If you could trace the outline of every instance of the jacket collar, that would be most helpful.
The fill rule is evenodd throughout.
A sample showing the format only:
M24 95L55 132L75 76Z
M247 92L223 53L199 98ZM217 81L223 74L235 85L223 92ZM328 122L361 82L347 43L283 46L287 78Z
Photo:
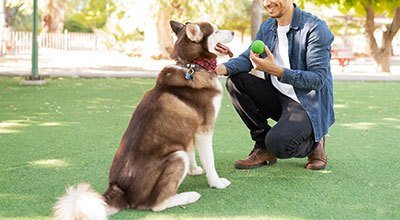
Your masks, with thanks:
M291 24L290 27L296 30L298 30L300 26L301 18L301 11L297 5L295 3L294 5L294 9L295 7L294 12L292 18Z

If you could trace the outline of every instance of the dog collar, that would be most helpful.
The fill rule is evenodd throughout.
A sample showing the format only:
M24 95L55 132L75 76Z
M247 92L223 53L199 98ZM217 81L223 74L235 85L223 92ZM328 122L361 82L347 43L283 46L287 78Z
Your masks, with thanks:
M201 68L211 73L215 73L216 63L217 63L216 59L210 59L200 58L194 60L190 63L180 60L177 61L177 65L183 66L187 68L188 68L188 70L185 74L185 79L189 80L193 80L193 74L197 71L201 69Z
M211 59L203 58L199 58L194 60L193 59L192 63L196 64L203 68L204 69L210 72L214 72L217 66L217 62L216 58Z
M195 72L196 65L194 64L186 64L186 66L189 70L187 71L185 75L185 79L189 80L193 80L193 75Z

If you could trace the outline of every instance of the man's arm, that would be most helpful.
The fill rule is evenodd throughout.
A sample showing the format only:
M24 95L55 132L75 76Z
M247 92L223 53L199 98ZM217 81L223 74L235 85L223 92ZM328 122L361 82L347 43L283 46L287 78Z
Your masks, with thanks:
M283 67L276 65L274 56L266 45L265 44L265 48L266 58L260 58L259 55L251 51L250 54L250 62L251 60L253 66L258 70L263 71L276 76L280 79L284 71Z
M248 49L241 54L236 58L231 59L227 62L224 63L217 66L216 71L218 75L234 75L241 72L250 72L253 67L253 66L249 58L250 54L250 47L249 45ZM264 23L260 26L260 28L255 38L255 40L261 40L263 39L263 35L262 31Z
M282 75L280 79L281 82L293 85L294 87L301 88L317 90L324 86L329 70L331 54L330 50L334 37L328 28L325 22L321 20L317 20L314 24L310 31L310 35L307 42L306 61L307 70L293 70L285 68Z
M310 31L310 35L307 42L303 42L307 44L306 61L307 70L293 70L277 66L273 56L267 46L265 49L267 54L267 58L260 58L257 54L251 53L250 58L251 62L253 62L253 66L257 69L278 77L279 80L284 83L290 84L294 87L298 88L318 90L324 85L328 74L330 63L330 46L333 40L333 36L324 22L317 19Z
M215 70L215 71L217 74L218 75L222 75L227 76L228 74L227 68L226 68L224 64L218 64Z
M218 75L234 75L241 72L250 72L250 71L253 67L249 59L250 51L250 46L246 51L242 53L239 57L230 59L229 61L222 64L217 65L217 66L215 70Z

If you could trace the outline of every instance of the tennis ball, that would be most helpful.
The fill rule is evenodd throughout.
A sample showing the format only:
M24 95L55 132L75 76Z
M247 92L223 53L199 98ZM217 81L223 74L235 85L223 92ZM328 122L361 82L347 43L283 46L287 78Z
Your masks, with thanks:
M251 46L251 50L255 53L258 54L262 54L265 50L265 45L263 41L259 40L255 40L252 44Z

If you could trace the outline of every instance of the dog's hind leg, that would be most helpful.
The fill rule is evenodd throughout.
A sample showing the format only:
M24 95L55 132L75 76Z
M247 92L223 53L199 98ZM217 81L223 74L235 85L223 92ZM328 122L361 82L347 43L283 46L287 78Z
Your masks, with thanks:
M184 205L196 202L201 196L199 193L195 192L184 192L175 195L169 198L160 204L152 208L153 211L162 211L168 208L175 207L175 206Z
M118 185L115 183L110 183L108 188L106 192L103 195L103 196L105 200L108 205L107 207L107 211L108 215L112 215L119 211L123 209L128 208L128 203L125 198L125 194L122 189L120 189Z
M176 194L179 186L187 174L189 169L189 158L188 154L184 151L177 151L168 158L163 165L164 169L161 174L157 183L154 188L152 193L155 198L157 202L151 209L154 211L159 211L176 206L188 204L196 202L200 198L200 194L196 192L187 192Z
M198 166L196 161L195 154L195 150L193 149L192 151L188 151L189 159L189 175L193 176L197 175L201 175L204 171L203 171L202 167Z

